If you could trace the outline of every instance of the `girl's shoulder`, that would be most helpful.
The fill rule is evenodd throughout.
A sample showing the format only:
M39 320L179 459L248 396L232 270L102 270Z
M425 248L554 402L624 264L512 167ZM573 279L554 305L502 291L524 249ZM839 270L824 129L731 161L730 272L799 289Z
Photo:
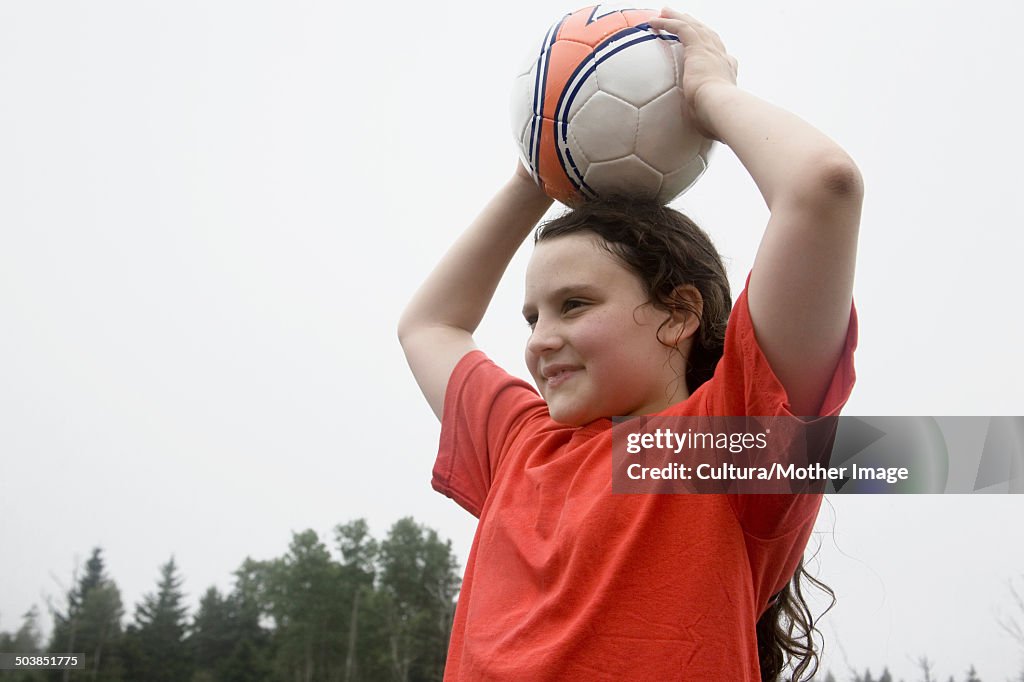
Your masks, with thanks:
M758 415L771 416L790 413L788 395L764 353L757 337L757 332L749 310L747 292L745 286L735 301L728 322L722 354L711 378L695 389L688 399L670 407L665 413L683 416L723 416ZM855 308L851 308L846 343L838 361L820 411L821 415L837 414L847 400L855 382L853 355L857 345L858 329Z

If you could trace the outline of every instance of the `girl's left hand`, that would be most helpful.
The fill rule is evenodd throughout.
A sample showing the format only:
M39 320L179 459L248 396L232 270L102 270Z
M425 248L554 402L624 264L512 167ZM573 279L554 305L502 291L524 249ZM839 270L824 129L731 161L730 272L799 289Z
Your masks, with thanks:
M723 85L735 87L737 79L738 61L728 54L720 37L712 30L689 15L665 7L657 17L647 21L652 28L677 35L684 46L683 58L684 62L682 88L689 116L706 137L718 139L709 123L709 117L702 107L701 93L709 86Z

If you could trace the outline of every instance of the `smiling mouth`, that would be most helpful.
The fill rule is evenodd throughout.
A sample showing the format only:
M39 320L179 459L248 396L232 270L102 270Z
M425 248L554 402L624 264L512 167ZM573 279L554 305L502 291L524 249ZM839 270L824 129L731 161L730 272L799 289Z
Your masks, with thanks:
M544 378L545 380L547 388L554 388L566 382L578 373L579 369L572 369L568 368L559 370L550 376Z

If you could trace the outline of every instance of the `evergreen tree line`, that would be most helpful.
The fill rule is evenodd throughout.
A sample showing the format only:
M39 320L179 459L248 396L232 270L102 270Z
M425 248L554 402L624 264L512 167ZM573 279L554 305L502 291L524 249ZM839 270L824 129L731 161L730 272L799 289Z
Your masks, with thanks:
M878 678L873 677L870 669L866 669L864 673L860 674L855 670L850 670L849 677L838 678L830 671L826 673L823 682L838 682L842 680L850 682L897 682L886 666ZM918 666L920 670L919 677L915 677L906 682L941 682L941 678L933 671L933 665L925 656L918 660ZM972 664L959 682L982 682ZM952 674L948 678L948 682L957 682L959 681ZM1024 682L1024 670L1022 672L1018 682ZM901 677L899 682L905 682Z
M15 633L0 632L0 652L35 653L85 653L85 668L73 671L0 671L0 679L22 682L62 682L73 680L112 682L330 682L396 681L409 682L441 680L456 598L461 582L450 541L441 541L436 532L406 518L394 523L384 541L373 539L363 518L334 528L336 558L312 529L294 534L287 553L280 558L258 562L248 557L234 573L235 586L227 595L210 586L191 617L184 602L183 579L173 557L161 569L156 591L144 596L127 625L119 588L106 571L101 548L96 548L60 605L49 604L54 626L48 640L40 633L38 608L32 607ZM852 669L839 678L828 670L815 679L830 682L959 682L954 676L939 676L927 658L919 659L919 674L909 680L895 680L886 667L876 679L868 669L862 674ZM1001 624L1024 645L1021 623L1013 619ZM972 666L959 681L982 682ZM1023 612L1024 600L1014 591ZM1016 682L1024 682L1024 669Z
M54 628L46 641L38 629L38 610L33 606L15 634L0 633L0 651L24 653L85 653L84 670L0 671L0 679L24 682L62 682L73 680L112 682L330 682L395 681L412 682L441 680L460 577L450 541L441 541L436 532L406 518L394 523L384 541L374 540L362 518L334 528L336 558L312 529L295 534L285 556L263 562L247 558L234 574L235 586L228 595L211 586L202 596L197 611L190 616L182 589L183 577L173 557L161 568L156 591L144 596L127 624L119 588L106 571L101 548L95 549L61 605L50 605Z

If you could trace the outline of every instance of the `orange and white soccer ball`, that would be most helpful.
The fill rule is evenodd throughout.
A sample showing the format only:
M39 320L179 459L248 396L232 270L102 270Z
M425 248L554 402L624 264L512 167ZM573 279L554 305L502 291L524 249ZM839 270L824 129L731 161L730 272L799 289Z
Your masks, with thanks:
M682 113L682 89L683 47L677 36L652 30L646 22L657 14L656 10L613 8L600 5L569 13L552 26L515 79L511 104L513 131L524 164L547 194L570 206L590 197L613 194L641 196L667 203L693 185L706 169L713 142L689 127Z

